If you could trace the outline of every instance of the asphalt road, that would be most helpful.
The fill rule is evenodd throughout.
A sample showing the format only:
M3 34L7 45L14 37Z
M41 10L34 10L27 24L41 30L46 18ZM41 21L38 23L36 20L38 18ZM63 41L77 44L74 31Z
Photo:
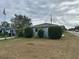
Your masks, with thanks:
M79 32L71 31L67 31L70 33L78 37L79 37Z

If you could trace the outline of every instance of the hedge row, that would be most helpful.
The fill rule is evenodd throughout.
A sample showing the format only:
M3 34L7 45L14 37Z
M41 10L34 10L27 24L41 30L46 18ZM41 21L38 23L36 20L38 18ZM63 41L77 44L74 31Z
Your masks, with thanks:
M63 31L61 27L59 26L52 26L54 27L49 27L48 30L48 37L51 39L60 39L62 36Z
M25 37L29 38L33 37L33 32L32 28L28 27L29 28L24 29L24 32L23 30L19 30L15 31L17 32L17 36L20 37Z

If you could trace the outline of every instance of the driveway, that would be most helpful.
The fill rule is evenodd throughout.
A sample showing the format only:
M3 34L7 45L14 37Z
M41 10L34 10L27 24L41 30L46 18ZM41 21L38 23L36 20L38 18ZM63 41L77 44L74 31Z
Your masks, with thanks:
M71 31L67 31L70 33L78 37L79 37L79 32Z

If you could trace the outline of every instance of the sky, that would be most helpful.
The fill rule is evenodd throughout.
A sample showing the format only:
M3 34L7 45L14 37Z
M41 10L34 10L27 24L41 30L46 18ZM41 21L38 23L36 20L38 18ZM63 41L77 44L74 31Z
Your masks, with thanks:
M20 14L25 15L31 18L32 20L33 25L39 24L42 23L50 23L50 15L52 15L52 19L53 19L52 23L54 24L65 25L67 28L77 26L75 25L79 25L79 0L0 0L0 21L4 21L6 19L9 23L10 21L10 20L13 16L14 18L14 14ZM7 13L6 18L3 14L3 10L5 7L6 15Z

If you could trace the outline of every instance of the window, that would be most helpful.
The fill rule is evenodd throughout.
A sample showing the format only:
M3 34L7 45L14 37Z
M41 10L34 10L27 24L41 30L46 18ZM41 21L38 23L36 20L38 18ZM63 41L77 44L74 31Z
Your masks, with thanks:
M39 30L36 28L35 31L36 32Z

